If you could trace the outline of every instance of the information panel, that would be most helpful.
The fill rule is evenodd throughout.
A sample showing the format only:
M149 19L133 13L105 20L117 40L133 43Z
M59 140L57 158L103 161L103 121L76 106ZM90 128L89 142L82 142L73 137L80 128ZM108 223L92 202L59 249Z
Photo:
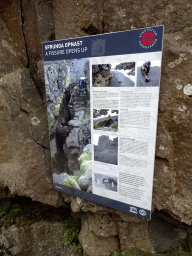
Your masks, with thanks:
M43 43L45 82L50 140L50 146L54 189L66 193L142 217L150 219L151 211L156 134L158 107L161 67L162 51L163 26L149 28L70 39Z

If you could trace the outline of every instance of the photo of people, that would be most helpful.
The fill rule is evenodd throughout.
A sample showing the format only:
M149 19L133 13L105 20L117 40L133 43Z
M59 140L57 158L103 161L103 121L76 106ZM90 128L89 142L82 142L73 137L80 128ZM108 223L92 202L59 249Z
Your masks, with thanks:
M113 164L117 165L118 159L118 137L110 136L106 135L102 135L94 134L93 138L94 140L94 160L106 163Z
M92 86L95 87L134 87L135 81L135 62L126 62L124 63L116 63L106 64L92 65Z
M110 131L114 131L114 132L118 131L118 110L102 109L93 109L93 129L97 130Z
M137 62L137 87L156 87L160 85L161 66L161 61L159 60L145 60L147 61Z
M92 149L91 142L90 117L90 67L88 59L84 58L85 59L76 59L57 61L49 61L44 65L45 71L45 82L47 102L48 120L49 124L50 144L51 157L53 176L53 183L60 184L91 193L92 193L92 157L91 153Z
M94 185L100 188L102 188L113 191L117 192L118 176L118 172L116 170L100 168L101 167L94 167Z

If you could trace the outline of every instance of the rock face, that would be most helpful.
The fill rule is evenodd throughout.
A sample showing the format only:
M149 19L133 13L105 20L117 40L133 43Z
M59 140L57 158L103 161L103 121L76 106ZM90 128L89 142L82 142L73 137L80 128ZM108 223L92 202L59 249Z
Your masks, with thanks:
M153 199L152 209L166 212L174 218L191 226L192 222L192 179L192 138L191 133L192 85L191 81L192 73L191 67L192 57L191 37L192 29L191 25L192 21L191 13L192 9L192 4L190 0L145 2L140 0L134 1L114 0L98 1L79 0L78 2L70 0L48 1L13 1L0 1L0 57L0 107L1 111L0 122L0 197L10 197L16 195L27 196L35 200L54 205L61 205L65 201L70 202L73 210L87 212L86 218L82 220L82 228L80 236L80 240L84 248L84 255L102 255L98 248L105 248L103 252L107 255L119 248L124 249L136 247L146 251L155 250L163 251L174 246L174 241L182 241L183 237L180 231L173 231L174 239L170 239L167 248L158 245L156 240L150 240L152 236L148 229L148 223L111 209L89 202L83 201L77 202L72 196L62 195L52 189L52 179L50 163L50 157L44 87L47 77L44 79L42 62L41 41L74 37L154 26L164 24L165 30L162 64L158 126L157 131L156 154ZM65 167L73 166L76 171L79 167L79 162L69 161L76 154L82 154L85 145L89 144L90 136L89 120L85 118L86 125L79 127L80 115L77 111L72 111L71 125L73 129L72 136L66 142L77 147L67 151L68 158L61 162L60 170ZM112 214L112 220L116 220L116 227L108 238L103 238L96 228L91 225L90 212L97 214L105 213ZM57 72L58 83L53 86L56 97L49 102L59 101L59 94L62 87L62 76L66 76L66 69ZM61 115L58 132L67 132ZM51 147L57 145L56 137L52 136ZM103 72L110 78L110 67ZM109 218L100 218L105 224ZM80 132L83 138L76 139ZM61 173L56 173L56 179L64 178L57 176ZM163 230L158 230L159 235ZM87 237L91 238L86 242ZM105 225L101 226L103 230Z
M57 205L58 199L58 193L52 190L49 157L49 144L47 136L47 126L46 111L43 102L33 81L31 78L28 69L20 69L3 76L1 79L1 90L0 88L1 99L0 106L3 111L1 117L1 128L0 132L1 136L1 147L2 147L0 155L1 160L0 177L0 181L1 187L7 187L13 195L17 194L30 197L38 201L45 201ZM36 184L36 191L34 194L34 184ZM10 137L10 141L6 139Z
M103 135L99 136L98 145L94 145L94 160L97 161L114 164L116 164L117 166L118 156L117 152L118 148L118 139L117 137L112 139L109 138L109 136Z
M97 227L94 226L92 230L92 220L88 221L86 217L86 216L82 218L82 226L81 231L79 237L80 242L82 245L84 249L84 255L90 255L94 256L103 255L109 255L119 248L119 241L117 237L114 233L111 233L111 235L103 239L103 236L100 230L99 235L98 237ZM96 231L97 235L93 232L91 231ZM89 238L89 239L86 238L90 237ZM99 245L103 244L102 245L102 246Z
M111 66L111 64L104 64L100 65L93 65L92 68L92 85L95 87L105 87L109 85L112 77Z
M76 249L71 250L74 253L70 253L70 249L66 248L64 244L64 234L62 230L63 228L62 223L50 223L45 221L43 222L38 222L33 224L29 227L27 227L20 229L13 225L5 231L0 236L0 251L1 255L14 255L12 256L21 255L27 255L31 256L35 255L40 256L48 255L53 256L53 255L64 256L69 255L78 256L79 254Z

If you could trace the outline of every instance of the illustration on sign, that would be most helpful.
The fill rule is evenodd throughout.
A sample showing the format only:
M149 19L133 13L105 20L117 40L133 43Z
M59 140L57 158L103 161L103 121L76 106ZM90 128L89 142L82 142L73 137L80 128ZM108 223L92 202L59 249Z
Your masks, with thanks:
M156 133L161 68L162 50L163 26L78 38L43 43L44 66L50 146L54 189L142 217L150 219L152 195Z

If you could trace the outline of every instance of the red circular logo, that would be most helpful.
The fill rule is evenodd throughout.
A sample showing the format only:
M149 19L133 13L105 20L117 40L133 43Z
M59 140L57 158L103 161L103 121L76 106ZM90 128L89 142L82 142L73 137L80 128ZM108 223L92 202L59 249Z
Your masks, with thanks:
M152 44L154 42L155 38L155 35L152 31L148 31L144 33L141 38L141 41L144 46L148 46Z

